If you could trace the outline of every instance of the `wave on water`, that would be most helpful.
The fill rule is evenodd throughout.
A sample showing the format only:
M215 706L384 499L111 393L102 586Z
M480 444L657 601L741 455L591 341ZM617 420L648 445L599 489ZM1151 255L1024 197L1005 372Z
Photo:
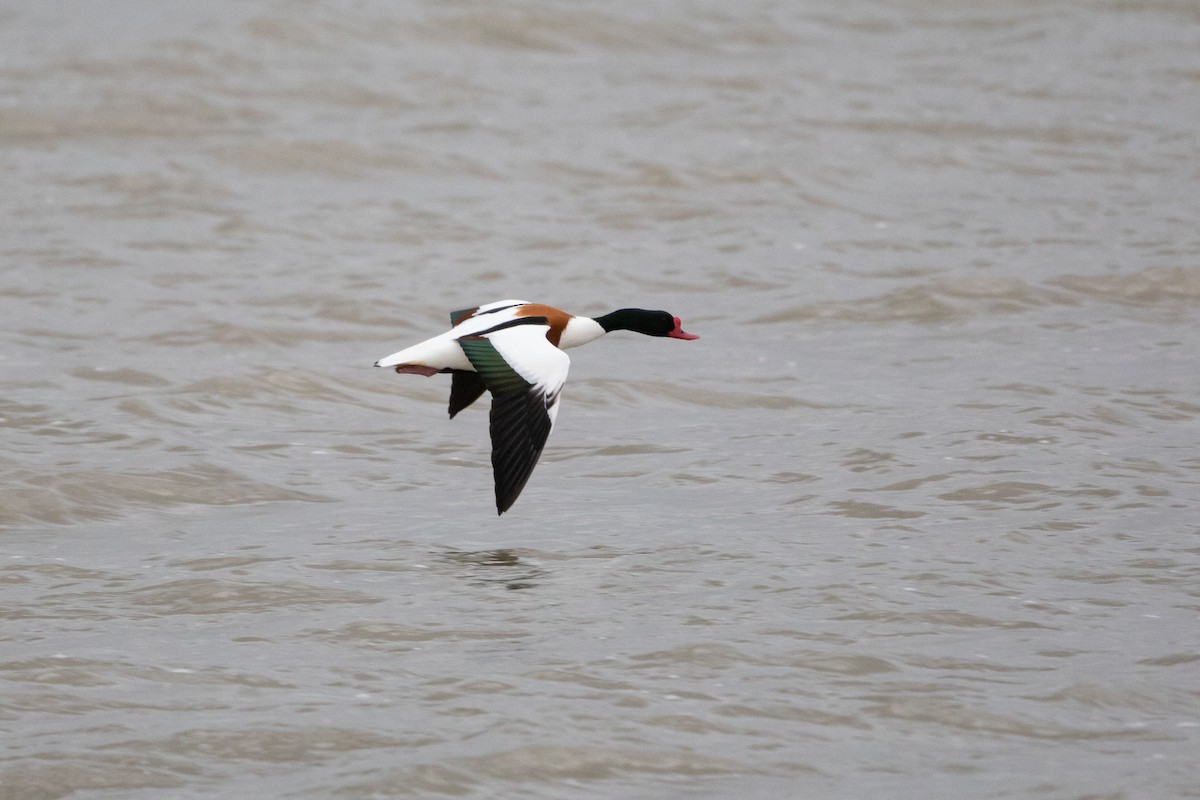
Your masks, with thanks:
M812 302L776 309L754 319L754 323L786 323L817 319L873 323L888 322L947 323L980 316L1019 313L1049 306L1079 306L1091 301L1129 308L1150 308L1170 312L1189 310L1200 306L1200 268L1175 267L1171 268L1153 267L1129 273L1106 275L1063 275L1037 285L1014 277L956 277L933 280L854 300L827 302Z
M222 506L285 501L328 502L331 498L263 483L222 467L202 464L193 467L154 471L65 470L54 473L20 471L10 474L0 492L0 526L17 525L32 522L62 524L82 521L111 519L138 507L166 508L183 505Z

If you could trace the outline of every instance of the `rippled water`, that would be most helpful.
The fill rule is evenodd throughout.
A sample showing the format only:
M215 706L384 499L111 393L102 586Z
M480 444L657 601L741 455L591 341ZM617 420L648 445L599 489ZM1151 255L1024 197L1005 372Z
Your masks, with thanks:
M0 330L0 798L401 797L957 797L1130 798L1200 797L1200 227L1200 13L1191 2L797 3L330 2L63 2L0 9ZM444 328L448 310L515 295L591 315L627 305L667 308L703 338L691 344L619 335L576 351L557 429L522 499L500 519L492 504L485 404L446 421L447 381L371 369L374 359Z

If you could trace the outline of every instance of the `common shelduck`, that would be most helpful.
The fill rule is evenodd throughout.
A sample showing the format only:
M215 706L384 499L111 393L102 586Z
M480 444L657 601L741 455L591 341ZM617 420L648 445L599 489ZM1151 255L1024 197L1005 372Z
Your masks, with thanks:
M681 329L680 319L664 311L626 308L595 318L572 315L551 306L516 300L504 300L451 313L451 330L376 361L376 367L394 367L396 372L430 376L441 372L453 375L448 409L451 418L478 399L486 389L494 396L489 419L497 512L502 515L515 502L530 476L554 424L570 361L564 350L587 343L615 330L628 330L652 336L690 340L700 338Z

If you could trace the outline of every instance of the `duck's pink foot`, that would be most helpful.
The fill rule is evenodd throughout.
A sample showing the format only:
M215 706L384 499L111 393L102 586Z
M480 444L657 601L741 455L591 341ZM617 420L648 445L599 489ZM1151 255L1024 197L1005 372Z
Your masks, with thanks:
M427 377L440 373L439 369L423 365L411 364L403 364L395 366L395 372L402 374L409 373L423 375Z

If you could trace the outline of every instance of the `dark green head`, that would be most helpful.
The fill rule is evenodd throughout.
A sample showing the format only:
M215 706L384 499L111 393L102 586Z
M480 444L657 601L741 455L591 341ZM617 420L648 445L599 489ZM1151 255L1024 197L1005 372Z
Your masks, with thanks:
M627 330L651 336L676 338L687 340L699 339L698 335L687 333L682 330L680 320L666 311L624 308L594 319L607 332L618 330Z

